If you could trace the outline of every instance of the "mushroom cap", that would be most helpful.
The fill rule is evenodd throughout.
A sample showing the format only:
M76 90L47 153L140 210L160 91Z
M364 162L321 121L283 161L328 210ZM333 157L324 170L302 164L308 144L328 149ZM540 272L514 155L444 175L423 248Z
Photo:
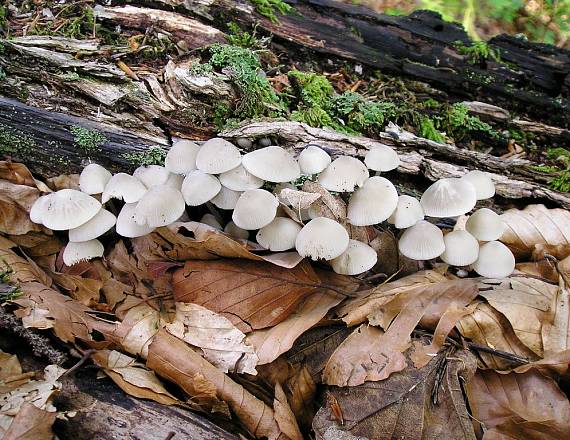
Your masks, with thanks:
M242 158L238 148L231 143L221 138L212 138L204 143L197 153L196 160L196 167L204 173L213 174L219 174L230 170L240 165Z
M102 257L104 252L104 247L100 241L96 239L82 242L70 242L67 244L63 253L63 260L66 265L71 266L79 262L89 260L93 258Z
M490 241L480 246L479 255L478 259L472 264L473 269L481 276L492 278L503 278L509 276L514 271L515 265L515 258L510 249L502 243L497 241Z
M389 218L398 206L398 196L397 191L392 183L388 180L379 176L374 176L366 180L363 186L355 191L351 196L348 204L347 213L347 218L352 225L359 226L366 226L380 223Z
M481 241L489 241L498 240L503 234L507 226L499 215L493 211L487 208L482 208L475 211L467 220L465 227L465 229L469 232L476 238Z
M205 203L209 201L219 193L221 189L221 185L217 177L207 174L200 170L195 170L187 174L183 182L181 190L185 201L189 206L197 206Z
M257 242L263 247L272 251L283 251L295 248L295 241L298 234L302 227L292 219L285 217L276 217L273 221L259 230L256 236Z
M181 190L184 179L184 176L179 174L170 173L170 175L167 180L164 184L167 186L174 188L178 190Z
M210 213L206 213L201 217L200 222L204 224L206 224L216 229L221 231L223 228L214 215Z
M135 209L134 218L135 222L140 225L147 225L152 228L164 226L168 225L178 220L184 212L186 206L181 192L174 188L164 185L160 185L151 187L138 203Z
M105 209L101 209L94 217L87 222L76 228L69 230L69 241L74 242L83 242L92 240L102 235L112 228L116 224L116 219L115 215Z
M51 194L48 198L41 202L38 208L39 212L34 212L34 216L41 215L43 225L53 230L66 230L75 228L85 223L94 217L101 209L101 203L93 197L81 191L70 189L64 189Z
M344 192L350 192L354 191L355 186L361 187L369 176L369 171L363 163L357 159L349 156L340 156L331 163L326 169L322 171L318 178L317 182L329 191Z
M420 203L416 198L408 195L399 195L398 202L396 209L388 219L388 223L394 224L397 229L405 229L411 227L419 221L424 219L424 213Z
M377 253L372 247L362 242L350 239L348 247L340 256L329 261L335 273L346 275L357 275L365 272L371 269L377 262Z
M257 189L262 187L265 181L248 172L241 164L239 166L224 173L220 174L219 179L222 185L234 191L245 191L251 189Z
M167 154L165 160L165 168L172 173L177 174L186 174L196 169L196 159L200 146L194 142L186 140L179 140L174 142Z
M144 166L144 165L139 167L134 171L133 176L139 180L148 188L166 183L169 178L170 173L165 167L158 165L152 165Z
M249 237L249 231L246 230L239 227L232 221L231 221L226 224L226 225L224 229L224 232L231 236L235 238L244 239L248 239Z
M309 145L302 150L298 157L298 161L301 173L305 175L313 175L322 172L331 162L331 157L325 150L315 145Z
M370 150L365 154L364 162L369 169L376 171L386 172L397 168L401 162L395 150L386 145L379 144L370 148Z
M262 189L252 189L242 193L235 207L232 215L232 219L235 224L242 229L251 230L259 229L269 224L276 217L277 209L279 205L278 199L271 193Z
M424 220L421 220L411 227L405 230L400 239L398 245L400 252L405 256L414 260L426 260L436 258L442 254L445 250L445 245L442 231L436 226Z
M491 198L495 195L495 187L493 182L488 173L478 170L473 170L461 177L461 179L470 183L475 188L477 200L481 200Z
M324 217L317 217L306 224L298 234L295 243L295 247L299 254L304 257L309 257L314 260L322 259L327 260L331 260L339 256L348 248L349 242L349 235L345 228L337 222L331 219Z
M244 138L237 138L236 141L237 145L241 148L248 149L252 147L253 143L250 139Z
M420 202L426 216L443 218L448 217L455 217L469 212L475 205L477 200L474 187L466 181L456 178L445 178L437 181L429 187L422 195Z
M48 204L49 199L53 193L51 193L41 196L35 201L30 210L29 216L31 221L38 224L43 224L43 216Z
M284 149L278 146L270 146L253 151L243 156L242 161L243 167L250 173L257 177L266 181L278 183L292 181L300 177L300 169L299 165L293 156Z
M111 177L111 178L108 182L102 195L102 203L105 203L112 198L116 198L122 200L126 203L135 203L139 201L146 192L147 190L146 186L138 179L126 173L117 173Z
M134 238L144 236L153 232L154 228L147 225L138 225L134 219L137 203L133 203L129 204L125 204L122 208L117 218L116 225L116 231L118 235L128 238Z
M439 257L446 263L455 266L466 266L472 264L477 260L479 253L479 242L469 232L462 230L456 230L450 232L444 236L445 252Z
M217 207L221 209L229 210L234 209L237 202L242 193L238 191L234 191L222 185L220 190L216 196L211 199L211 202Z
M79 177L79 186L82 191L88 194L99 194L103 192L107 183L111 179L112 175L109 171L100 165L95 163L91 163L84 168Z

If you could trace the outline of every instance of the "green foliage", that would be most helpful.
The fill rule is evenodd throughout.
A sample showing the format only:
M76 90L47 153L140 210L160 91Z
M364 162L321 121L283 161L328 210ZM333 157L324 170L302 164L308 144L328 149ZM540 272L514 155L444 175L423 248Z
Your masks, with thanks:
M324 107L333 95L335 93L334 89L326 77L312 72L302 72L297 70L288 71L288 76L294 90L300 101L305 105L310 107L317 106Z
M157 146L151 146L146 150L142 152L125 153L120 156L131 164L137 166L159 165L163 165L166 157L167 151L161 147Z
M0 124L0 154L14 156L21 158L23 158L30 154L32 150L36 145L35 139L20 131L10 128L3 124Z
M461 103L457 103L452 105L447 115L447 121L450 133L457 142L466 136L469 132L483 132L489 134L491 137L498 138L499 134L495 131L491 125L480 120L478 117L469 115L469 111L467 107Z
M242 30L236 22L231 22L227 24L229 33L226 37L227 40L230 45L236 46L244 48L257 49L265 47L267 43L266 39L261 39L257 38L255 27L252 33L247 32Z
M333 123L331 116L323 109L319 106L309 107L304 107L304 106L294 110L291 114L291 119L295 121L302 122L314 127L331 127Z
M263 16L267 18L274 23L280 23L276 16L274 12L278 12L281 14L285 14L290 13L293 9L291 6L285 3L281 0L249 0L254 5L256 12Z
M570 151L559 147L557 148L552 148L547 150L546 155L547 158L554 163L551 165L546 165L532 166L531 169L547 174L551 174L552 176L549 181L549 186L554 189L561 192L570 192Z
M461 41L455 41L454 46L460 54L467 56L469 64L480 64L490 59L491 59L497 62L501 62L499 50L491 47L487 42L479 41L472 42L471 45L467 46Z
M109 140L101 133L94 131L76 125L72 126L70 130L74 137L74 143L76 147L81 149L86 153L94 152L101 150L101 145Z
M13 300L21 296L23 293L20 288L17 284L16 286L4 287L0 287L0 301L2 302L6 301ZM9 284L11 281L11 275L13 272L12 268L2 259L0 259L0 262L3 267L0 267L0 283L5 284Z
M433 120L428 117L421 117L419 125L419 136L441 143L445 142L445 138L442 133L439 132L436 128Z
M373 102L365 100L363 97L353 92L345 92L335 97L331 102L330 106L334 114L343 120L348 128L359 133L382 129L388 123L389 119L394 119L398 114L396 103L390 102Z

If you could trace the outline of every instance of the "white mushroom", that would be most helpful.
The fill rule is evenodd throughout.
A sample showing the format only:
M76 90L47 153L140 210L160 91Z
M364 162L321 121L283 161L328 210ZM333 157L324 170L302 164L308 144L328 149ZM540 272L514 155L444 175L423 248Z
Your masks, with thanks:
M349 156L340 156L331 163L319 176L317 182L329 191L346 192L352 192L356 186L361 187L369 176L368 168L359 160Z
M106 185L113 175L110 172L99 164L91 163L84 168L80 175L79 182L79 186L82 191L88 194L99 194L103 192Z
M445 246L442 231L436 226L424 220L421 220L413 226L405 230L400 239L398 245L400 252L405 256L414 260L426 260L436 258L442 254L445 250Z
M252 230L259 229L271 223L276 216L277 210L279 203L278 199L271 193L262 189L246 190L240 197L234 209L232 217L233 222L239 227L246 230Z
M357 275L365 272L371 269L377 262L377 253L373 248L366 244L356 240L350 240L348 247L340 256L330 261L331 266L336 273L347 275Z
M82 242L94 239L104 234L114 226L116 222L116 217L110 212L102 208L91 220L76 228L69 230L69 241L74 242Z
M138 203L135 209L134 219L137 224L142 225L147 225L154 228L168 225L174 222L181 217L185 210L185 203L181 192L174 188L164 185L160 185L151 187Z
M456 178L445 178L439 180L430 186L424 193L421 198L420 202L426 216L443 218L446 217L455 217L469 212L475 205L477 200L474 187L469 183L463 180Z
M401 162L395 150L386 145L379 144L370 148L370 149L365 156L364 162L369 169L376 171L386 172L397 168Z
M462 230L457 230L450 232L444 236L445 252L439 257L446 263L455 266L466 266L472 264L477 260L479 253L479 242L469 232Z
M419 221L424 219L424 213L420 203L416 198L408 195L399 195L398 202L396 209L388 219L388 223L394 224L397 229L405 229L411 227Z
M48 204L49 200L53 193L51 193L46 195L39 197L34 203L31 208L30 213L30 220L35 223L39 224L43 224L43 216Z
M196 167L204 173L213 174L219 174L230 170L241 164L241 154L236 146L225 140L220 138L213 138L204 143L198 152L196 158Z
M221 189L221 185L219 181L215 176L205 173L200 170L193 170L185 178L181 189L185 202L190 206L197 206L205 203L209 201L219 193Z
M238 138L236 141L236 142L239 147L244 149L248 149L252 147L253 143L250 139L244 138Z
M305 175L311 175L321 173L331 162L331 157L326 151L315 145L309 145L301 151L298 158L298 162L300 167L301 173Z
M481 200L491 198L495 195L495 187L493 182L488 173L478 170L474 170L469 172L465 175L461 177L461 179L473 185L474 189L475 188L477 200Z
M63 261L68 266L72 266L77 263L99 257L102 257L104 252L104 248L101 242L96 239L82 242L70 242L67 244L63 253Z
M206 224L216 229L221 231L223 228L222 226L213 214L210 213L206 213L201 217L200 222L204 224Z
M117 218L116 225L116 231L118 235L128 238L134 238L144 236L153 232L154 228L147 225L138 225L134 219L137 203L130 204L125 204L122 208Z
M298 234L302 227L292 219L284 217L276 217L273 221L259 230L256 236L257 242L263 247L272 251L283 251L295 248L295 241Z
M170 176L170 172L164 167L157 165L150 165L148 166L140 166L134 171L133 176L139 180L148 188L166 183Z
M366 226L380 223L389 218L396 208L398 204L398 194L393 184L388 180L379 176L374 176L365 181L363 186L355 191L351 196L348 204L347 213L347 217L350 223L356 226Z
M102 195L102 203L106 203L112 198L116 198L122 200L126 203L135 203L139 201L146 192L147 190L146 186L138 179L126 173L118 173L111 177L111 178L108 182Z
M242 157L242 166L250 173L257 177L266 181L278 183L292 181L300 177L300 169L299 165L293 156L284 149L278 146L271 146L253 151Z
M196 143L186 140L179 140L174 143L168 152L165 159L165 168L172 173L179 174L186 174L196 169L196 157L200 148Z
M237 202L242 193L238 191L234 191L222 185L220 190L216 196L211 199L211 202L217 207L221 209L229 210L234 209Z
M52 230L66 230L75 228L85 223L94 217L101 209L101 203L93 197L77 190L69 189L64 189L51 194L46 199L38 200L38 209L34 211L34 217L39 216L42 220L42 224Z
M491 241L482 245L481 245L478 258L472 265L473 269L481 276L492 278L503 278L509 276L514 271L515 265L515 258L509 248L502 243L497 241Z
M482 208L477 210L468 218L465 226L466 230L479 240L484 241L489 241L498 240L503 234L506 228L506 225L498 214L487 208Z
M181 191L182 185L184 180L184 176L179 174L170 173L170 175L164 185L174 188Z
M226 225L224 229L224 232L231 236L235 238L244 239L248 239L249 237L249 231L246 230L239 227L232 221L231 221L226 224Z
M322 259L327 260L331 260L339 256L348 248L349 242L349 236L345 228L337 222L331 219L324 217L317 217L306 224L301 230L297 236L295 244L295 248L301 256L310 258L314 260Z
M241 164L237 167L224 173L220 174L219 179L222 185L234 191L245 191L251 189L257 189L263 187L264 181L253 175L246 170Z

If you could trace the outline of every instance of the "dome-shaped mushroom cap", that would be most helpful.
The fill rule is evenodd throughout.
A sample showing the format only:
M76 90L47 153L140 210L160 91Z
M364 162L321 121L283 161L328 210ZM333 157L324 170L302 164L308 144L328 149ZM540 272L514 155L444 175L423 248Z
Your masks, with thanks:
M201 217L200 222L204 224L206 224L216 229L221 231L223 228L214 215L210 213L206 213Z
M116 225L116 231L118 235L128 238L134 238L144 236L153 232L154 228L147 225L138 225L134 219L137 203L130 204L125 204L122 208L117 218Z
M396 151L387 145L380 144L375 146L374 146L366 153L364 162L369 169L376 171L386 172L397 168L401 163Z
M419 221L424 219L424 213L420 203L416 198L408 195L399 195L398 202L396 209L388 219L388 223L394 224L397 229L405 229L411 227Z
M39 197L34 203L31 208L30 213L30 220L35 223L39 224L43 224L43 217L44 213L47 208L49 199L54 193L51 193L46 195Z
M481 200L491 198L495 195L495 187L493 182L488 173L478 170L474 170L469 172L465 175L461 177L461 179L473 185L474 189L475 188L477 200Z
M331 266L336 273L347 275L357 275L365 272L371 269L377 262L377 253L373 248L366 244L356 240L350 240L348 247L340 256L330 261Z
M108 182L102 195L102 203L105 203L112 198L116 198L122 200L126 203L135 203L139 201L146 192L147 190L146 186L138 179L126 173L118 173L111 177L111 178Z
M85 223L94 217L101 209L101 203L93 197L80 191L71 189L64 189L49 195L46 202L42 202L41 216L43 225L53 230L66 230L75 228Z
M170 173L165 167L157 165L152 165L144 166L144 165L139 167L134 171L133 176L139 180L148 188L166 183L169 178Z
M506 225L498 214L487 208L482 208L475 211L467 220L465 227L465 229L469 232L476 238L481 241L489 241L498 240L503 234L506 228Z
M492 278L503 278L511 275L515 267L515 258L509 248L502 243L497 241L491 241L480 246L479 255L478 259L472 264L473 269L481 276Z
M232 217L233 222L239 227L246 230L252 230L259 229L269 224L276 217L277 209L279 205L278 199L271 193L265 190L259 189L252 189L244 192L240 197L234 209Z
M91 220L76 228L69 230L69 241L74 242L82 242L94 239L104 234L114 226L116 222L116 217L110 212L102 208Z
M219 179L222 185L234 191L244 191L252 189L257 189L263 187L264 181L253 175L246 170L241 164L237 167L224 173L220 174Z
M420 202L426 216L443 218L448 217L455 217L469 212L476 205L476 193L474 187L466 181L456 178L445 178L439 180L430 186L424 193L421 198Z
M300 169L299 165L293 156L284 149L278 146L271 146L253 151L242 157L242 166L250 173L257 177L266 181L278 183L292 181L300 177Z
M347 211L347 218L352 225L359 226L366 226L380 223L387 219L395 210L398 204L398 194L393 184L388 180L379 176L374 176L365 181L364 185L352 194L349 201Z
M282 217L277 217L270 223L259 230L256 236L257 242L263 247L272 251L283 251L295 248L295 241L298 234L301 229L301 226L290 218Z
M220 174L237 167L242 162L241 154L236 146L225 140L220 138L213 138L204 143L198 152L196 158L196 167L204 173L213 174Z
M178 190L181 190L184 179L184 176L179 174L170 173L170 175L166 182L165 181L164 185L174 188Z
M239 227L232 221L231 221L229 222L228 222L224 229L224 232L231 236L235 238L244 239L248 239L249 237L249 231L246 230Z
M63 261L67 266L71 266L79 262L84 261L103 256L104 248L101 242L96 239L82 242L70 242L67 244L63 253Z
M313 175L322 172L331 162L331 157L326 151L315 145L309 145L300 152L298 159L301 173L305 175Z
M241 148L248 149L252 147L253 143L250 139L244 138L240 138L236 139L236 141L237 145Z
M159 185L151 187L138 203L135 209L134 219L137 224L142 225L147 225L154 228L168 225L176 221L185 212L185 203L181 192L174 188L164 185Z
M445 252L439 257L446 263L455 266L466 266L472 264L477 260L479 253L479 242L469 232L462 230L457 230L450 232L444 236Z
M177 174L186 174L196 169L196 158L200 147L194 142L186 140L179 140L174 143L168 152L165 159L165 168L172 173Z
M205 203L209 201L219 193L221 189L221 185L219 181L215 176L205 173L200 170L193 170L185 178L181 189L185 202L190 206L197 206Z
M234 209L237 202L242 193L238 191L234 191L225 187L222 185L220 190L216 196L211 199L211 202L217 207L221 209L229 210Z
M442 231L436 226L426 221L422 220L413 226L405 230L400 239L398 246L401 253L408 258L415 260L426 260L436 258L442 254L445 250L445 246Z
M348 248L349 242L349 235L345 228L337 222L331 219L324 217L317 217L306 224L301 230L297 236L295 243L295 247L299 254L304 257L308 257L314 260L322 259L327 260L331 260L339 256Z
M82 191L88 194L99 194L103 192L107 183L111 179L112 175L109 171L100 165L95 163L91 163L84 168L79 177L79 186Z
M368 168L359 160L349 156L340 156L331 163L319 176L317 182L329 191L346 192L350 192L354 191L355 186L362 186L369 176Z

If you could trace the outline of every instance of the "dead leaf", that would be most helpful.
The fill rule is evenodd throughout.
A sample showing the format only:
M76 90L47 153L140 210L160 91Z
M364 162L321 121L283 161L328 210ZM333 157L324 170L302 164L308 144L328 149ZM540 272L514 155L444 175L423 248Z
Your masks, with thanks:
M542 334L543 338L544 354L549 355L569 349L570 349L570 287L568 284L568 278L562 269L564 261L558 266L561 274L559 286L554 297L553 311L551 319L543 323Z
M7 431L4 433L3 440L50 440L54 438L52 427L55 421L57 413L43 410L30 403L25 403L22 407L11 423Z
M0 350L0 380L3 381L10 377L14 376L18 376L22 374L22 369L19 361L16 355L9 354Z
M146 358L148 352L148 348L157 332L165 324L161 320L160 312L154 309L147 304L138 302L139 304L130 308L129 309L121 322L117 324L113 330L108 333L109 340L119 344L128 353Z
M570 438L570 404L567 397L561 391L555 381L533 370L520 374L516 373L502 374L489 370L481 370L466 384L466 391L474 422L483 424L485 428L484 439L551 440L559 440L565 438Z
M282 433L284 433L290 440L303 440L303 437L299 429L295 416L290 408L285 394L280 384L278 382L275 386L275 397L273 405L275 419Z
M16 253L17 247L14 243L0 235L0 265L2 269L6 269L5 265L13 271L10 276L11 283L22 283L38 281L48 286L51 286L52 282L51 278L31 259L22 257Z
M7 161L0 161L0 180L5 180L18 185L24 185L34 187L36 186L36 182L28 168L24 164Z
M64 189L71 189L80 190L79 183L79 174L69 174L71 175L64 174L47 179L46 183L52 190L57 191Z
M289 205L297 212L303 209L307 209L317 200L321 198L321 194L303 191L296 190L289 188L283 188L279 194L279 198L288 202Z
M31 231L40 231L46 234L51 234L51 231L43 226L32 222L29 217L30 210L35 201L39 198L41 194L39 190L35 187L14 184L5 180L0 180L0 232L7 234L18 235L26 234Z
M398 247L398 240L394 234L389 230L383 230L368 244L377 252L378 260L372 271L376 273L382 273L389 277L397 273L399 277L402 277L413 274L421 270L419 261L409 259L400 253Z
M58 253L63 248L64 244L60 239L53 235L47 235L41 232L29 232L24 235L8 235L7 238L21 248L25 250L26 254L32 257L36 257L49 256Z

